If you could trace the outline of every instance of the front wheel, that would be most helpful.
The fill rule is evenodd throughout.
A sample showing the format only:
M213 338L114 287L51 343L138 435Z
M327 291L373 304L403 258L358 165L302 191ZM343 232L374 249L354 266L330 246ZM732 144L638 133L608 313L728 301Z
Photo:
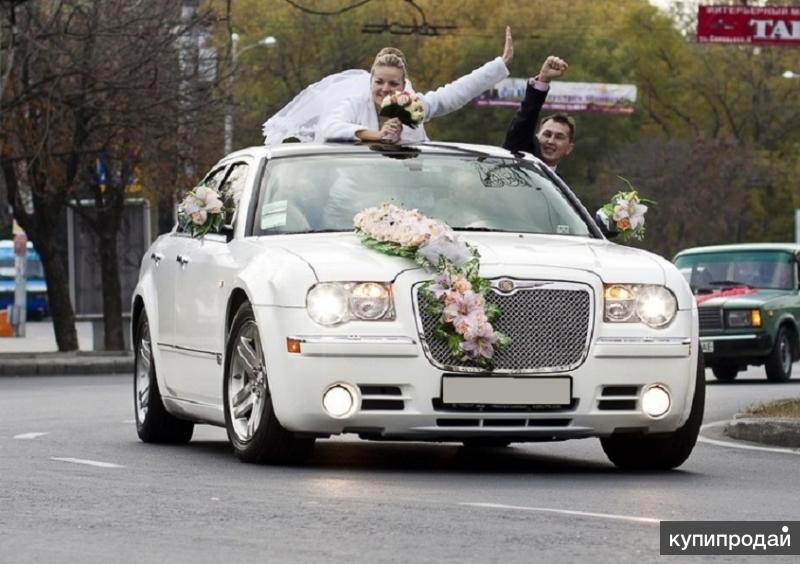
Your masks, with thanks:
M616 435L601 439L602 448L610 460L620 468L634 470L668 470L678 467L687 460L696 443L703 417L705 398L705 370L701 353L698 358L694 396L689 417L683 426L673 432L652 434L642 436Z
M786 382L791 378L792 366L792 348L789 334L785 327L781 327L778 332L773 348L766 360L765 365L766 373L768 380L775 382Z
M152 343L150 335L148 319L146 313L142 312L137 324L135 346L136 354L134 368L134 402L137 433L142 442L178 444L187 443L191 440L194 426L192 422L179 419L167 412L164 406L157 382L155 366L152 359Z
M223 389L224 411L227 434L237 457L243 462L256 463L287 463L300 462L310 454L315 438L299 437L282 427L275 415L268 383L263 351L258 327L250 304L245 303L240 306L233 320L230 336L226 348L226 365Z

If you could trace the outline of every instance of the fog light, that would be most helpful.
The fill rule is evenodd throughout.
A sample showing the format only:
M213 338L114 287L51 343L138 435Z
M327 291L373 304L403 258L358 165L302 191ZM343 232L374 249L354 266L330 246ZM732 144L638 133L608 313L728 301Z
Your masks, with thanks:
M671 398L667 389L660 385L655 385L646 389L642 397L642 410L649 416L654 418L661 417L669 411L671 404Z
M349 385L343 384L335 384L327 389L323 394L322 402L324 410L332 417L337 418L345 418L350 416L354 412L356 403L356 396L355 392Z

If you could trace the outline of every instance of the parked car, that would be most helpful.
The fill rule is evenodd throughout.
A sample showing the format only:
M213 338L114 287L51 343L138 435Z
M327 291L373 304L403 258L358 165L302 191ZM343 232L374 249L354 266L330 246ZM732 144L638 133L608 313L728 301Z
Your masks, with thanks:
M26 314L28 319L41 319L49 314L47 291L43 267L39 256L29 241L27 247L26 276ZM12 240L1 240L0 245L0 311L15 303L16 277L14 248Z
M691 248L677 254L674 261L696 295L699 311L700 340L706 366L710 366L716 378L722 381L731 381L749 365L764 365L769 381L782 382L790 380L793 362L800 359L800 346L798 324L800 313L800 281L798 277L798 258L800 254L800 245L785 243L766 243L762 244L741 244Z
M193 239L178 227L157 239L144 256L132 303L135 358L134 397L138 436L145 442L188 442L196 422L224 426L236 455L245 462L278 462L302 460L316 439L349 432L371 440L456 441L471 447L498 447L517 442L599 437L610 460L620 467L668 469L684 463L695 443L704 410L704 374L698 349L697 309L690 289L673 264L657 255L608 242L570 189L540 161L487 146L433 143L389 149L381 146L290 144L246 149L227 156L212 168L201 184L242 195L235 218L221 233ZM495 328L511 338L511 346L495 355L492 370L453 357L434 329L437 321L422 304L420 288L434 276L410 259L382 254L363 245L352 229L356 212L390 201L445 221L481 254L481 275L491 281L487 299L503 310Z

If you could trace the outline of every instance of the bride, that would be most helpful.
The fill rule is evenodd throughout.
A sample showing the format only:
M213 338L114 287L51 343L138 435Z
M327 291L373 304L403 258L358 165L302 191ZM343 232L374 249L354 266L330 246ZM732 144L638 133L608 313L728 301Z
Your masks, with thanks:
M278 144L291 137L301 141L313 141L344 140L391 143L424 141L428 138L422 125L416 128L404 127L398 119L380 116L381 103L384 97L402 90L414 93L409 80L405 58L399 49L384 48L377 55L370 71L350 70L332 75L308 87L264 124L265 144ZM510 28L506 27L505 44L502 55L455 81L437 89L417 96L422 101L425 121L455 111L483 92L491 88L509 74L507 66L513 57L513 44Z

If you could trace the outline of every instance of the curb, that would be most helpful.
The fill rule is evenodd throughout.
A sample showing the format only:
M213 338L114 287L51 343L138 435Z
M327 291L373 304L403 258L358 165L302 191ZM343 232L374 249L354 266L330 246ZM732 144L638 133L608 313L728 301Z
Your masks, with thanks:
M0 354L0 377L7 376L15 377L24 376L117 374L133 375L134 358L132 354L120 353L45 353L23 354Z
M734 439L792 448L800 448L800 420L789 418L743 418L734 420L724 426L724 433Z

